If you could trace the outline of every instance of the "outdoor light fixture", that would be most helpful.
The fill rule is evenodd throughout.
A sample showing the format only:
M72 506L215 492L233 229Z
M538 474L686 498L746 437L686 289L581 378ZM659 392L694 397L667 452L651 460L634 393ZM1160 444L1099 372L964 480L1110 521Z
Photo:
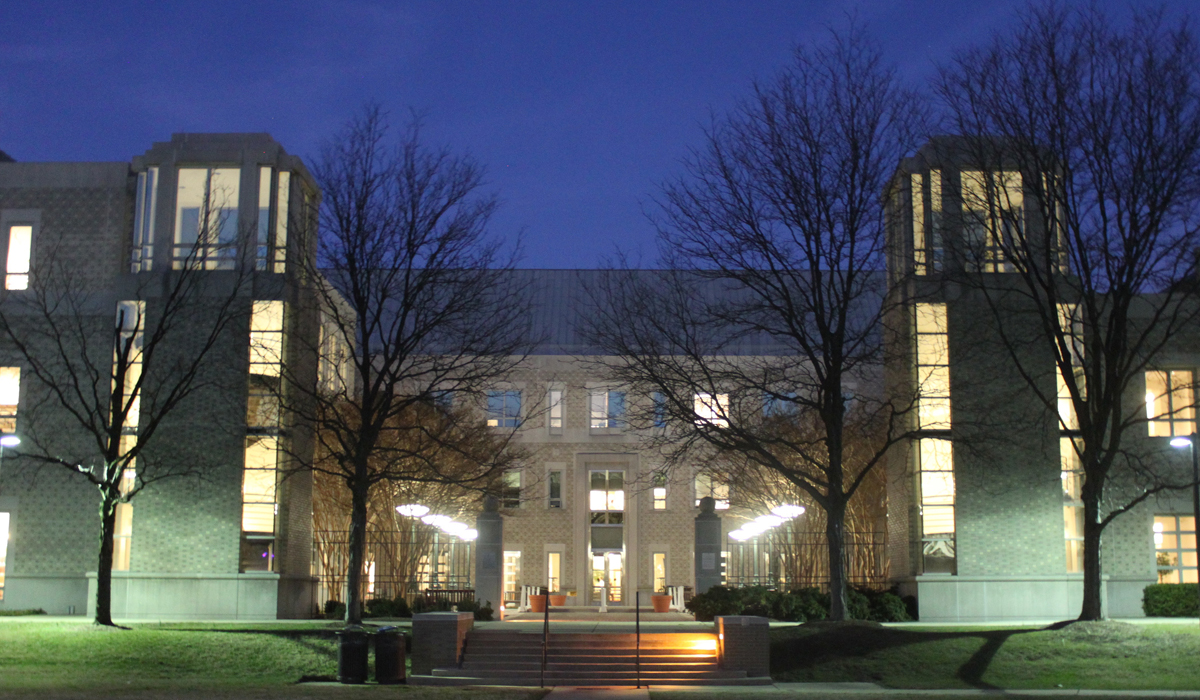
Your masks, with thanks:
M769 528L779 526L785 519L775 515L763 515L757 517L754 522L760 523Z
M769 525L755 521L751 521L751 522L744 524L741 529L745 532L751 533L753 535L757 535L771 528Z
M1172 447L1179 448L1191 447L1191 439L1188 437L1181 436L1171 439L1170 444ZM2 444L5 438L0 438L0 444Z
M473 541L477 539L478 535L478 530L474 528L469 528L457 535L458 538L465 541Z
M430 514L421 518L421 521L426 524L441 528L444 523L452 522L450 517L448 516L437 514Z
M17 446L22 442L18 436L11 434L6 434L0 437L0 446L7 447L15 447Z
M446 533L457 536L468 529L467 525L463 523L455 521L451 521L438 526Z
M738 529L730 532L729 537L739 541L743 541L750 538L755 535L742 529Z
M803 514L806 509L802 506L788 504L784 504L772 508L772 513L777 516L783 519L790 519Z
M405 505L397 506L396 509L400 514L409 517L420 517L429 513L430 509L424 505L416 504L407 504Z

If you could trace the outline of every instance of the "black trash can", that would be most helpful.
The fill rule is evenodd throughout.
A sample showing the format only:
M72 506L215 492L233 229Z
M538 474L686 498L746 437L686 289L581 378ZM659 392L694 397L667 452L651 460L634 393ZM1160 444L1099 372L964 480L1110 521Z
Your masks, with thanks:
M337 632L338 642L338 681L345 684L361 684L366 682L368 673L368 661L369 639L366 631L359 627L349 627Z
M375 646L375 681L380 684L395 684L405 682L406 677L405 662L405 637L397 627L382 627L374 634Z

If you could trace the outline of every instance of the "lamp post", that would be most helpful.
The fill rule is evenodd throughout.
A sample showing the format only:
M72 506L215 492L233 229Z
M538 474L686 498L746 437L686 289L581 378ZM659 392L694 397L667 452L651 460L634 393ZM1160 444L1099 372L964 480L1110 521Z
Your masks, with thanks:
M1200 454L1197 450L1196 445L1199 435L1194 431L1190 436L1173 438L1170 443L1173 447L1180 448L1185 446L1189 447L1192 460L1192 472L1193 480L1192 487L1193 509L1193 522L1194 540L1196 544L1198 555L1200 555ZM1200 560L1198 560L1197 577L1198 575L1197 586L1198 596L1200 596ZM1200 605L1200 597L1197 604Z

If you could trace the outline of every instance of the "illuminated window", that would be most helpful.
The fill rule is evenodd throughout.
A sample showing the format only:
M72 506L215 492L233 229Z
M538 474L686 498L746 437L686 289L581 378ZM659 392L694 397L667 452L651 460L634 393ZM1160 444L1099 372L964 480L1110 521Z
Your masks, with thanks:
M520 507L521 499L521 472L518 470L510 470L503 473L501 480L500 503L501 508L516 508Z
M561 434L563 429L563 390L560 388L551 388L548 392L548 429L551 434Z
M656 593L664 592L666 588L666 560L667 556L665 552L653 552L652 557L653 589Z
M625 418L625 393L620 391L591 390L589 398L590 408L590 429L597 430L618 429L624 426Z
M275 230L274 255L274 263L273 272L278 273L284 273L286 269L289 221L290 177L290 172L280 172L278 176L277 195L277 210Z
M547 586L549 591L556 592L561 590L561 570L562 552L549 552L547 555Z
M154 240L158 178L159 168L151 167L145 172L139 173L138 177L133 238L131 249L130 271L134 273L152 270L153 246Z
M699 508L701 499L705 497L713 497L716 509L728 509L730 505L730 488L728 484L717 479L710 473L702 471L697 473L694 480L695 494L695 506Z
M9 290L24 290L28 288L33 227L29 225L14 225L9 228L5 288Z
M1197 557L1195 520L1193 515L1164 514L1154 516L1153 532L1156 554L1156 564L1159 583L1197 583Z
M1068 344L1069 359L1072 367L1076 389L1081 393L1081 397L1086 388L1085 378L1083 374L1083 354L1084 350L1082 326L1078 305L1070 304L1058 304L1058 321ZM1078 430L1079 426L1075 405L1061 367L1056 374L1057 384L1057 407L1061 428L1065 430Z
M796 401L797 395L793 392L776 393L772 392L763 394L763 414L764 418L771 418L793 416L797 413L797 405Z
M13 433L16 429L16 421L20 392L20 367L0 367L0 433Z
M1145 400L1150 436L1185 436L1195 432L1195 414L1193 380L1193 374L1190 370L1150 371L1145 374L1146 387Z
M521 392L517 390L494 390L487 393L487 425L491 427L514 428L519 426L521 407Z
M238 232L238 203L241 171L237 168L181 168L178 172L178 183L175 218L175 245L173 249L173 267L180 270L186 265L199 269L232 269L236 260Z
M716 427L728 427L728 418L729 399L728 394L721 394L713 395L709 393L697 393L694 398L694 406L693 410L696 416L695 421L697 425L710 425Z
M7 545L9 540L10 513L6 512L0 512L0 601L4 601Z
M953 469L952 445L949 440L929 438L917 440L920 501L922 569L925 574L956 574L955 476Z
M667 480L666 475L660 472L657 472L652 475L652 506L654 510L665 510L667 506Z
M1060 454L1064 523L1064 536L1066 551L1066 572L1071 573L1083 572L1084 509L1082 499L1082 487L1084 480L1084 473L1080 464L1076 445L1071 438L1060 438Z
M278 438L274 436L256 435L246 437L245 464L243 475L242 552L240 568L244 571L274 571L274 540L277 509L276 492L278 457Z
M514 607L520 603L521 577L521 551L503 551L503 595L506 606Z
M559 470L549 471L548 478L548 508L563 508L562 483L562 476L563 472Z
M972 270L986 272L1011 272L1012 268L1007 252L1022 238L1024 227L1022 178L1020 172L1008 171L989 172L979 171L962 171L963 237L967 265Z
M130 570L131 554L133 504L129 502L117 503L115 515L113 562L112 570L125 571ZM132 464L124 470L119 488L122 495L127 495L134 489L136 478L135 471ZM126 454L136 440L136 436L123 436L122 454Z
M272 167L260 167L260 172L258 192L258 207L256 235L255 269L261 271L267 268L269 246L270 242L270 223L272 184Z
M253 432L275 432L280 426L279 404L280 380L282 372L284 345L284 303L280 301L253 301L250 326L247 418L247 427Z
M603 524L614 525L623 524L623 514L625 503L625 496L623 488L624 472L615 470L591 470L589 477L589 509L592 513L591 520L592 524Z
M945 304L917 304L915 311L915 354L917 378L917 419L919 428L929 430L950 430L950 379L946 309Z

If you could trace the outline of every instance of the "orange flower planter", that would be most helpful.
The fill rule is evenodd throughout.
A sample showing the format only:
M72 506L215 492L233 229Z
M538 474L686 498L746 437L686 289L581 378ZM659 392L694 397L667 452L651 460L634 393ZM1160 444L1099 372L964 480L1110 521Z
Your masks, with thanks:
M531 612L537 613L546 611L547 595L539 595L535 594L529 596Z
M566 605L566 594L549 594L549 604L553 607L562 607Z
M666 595L655 594L651 596L654 613L665 613L669 612L672 599L672 596Z

